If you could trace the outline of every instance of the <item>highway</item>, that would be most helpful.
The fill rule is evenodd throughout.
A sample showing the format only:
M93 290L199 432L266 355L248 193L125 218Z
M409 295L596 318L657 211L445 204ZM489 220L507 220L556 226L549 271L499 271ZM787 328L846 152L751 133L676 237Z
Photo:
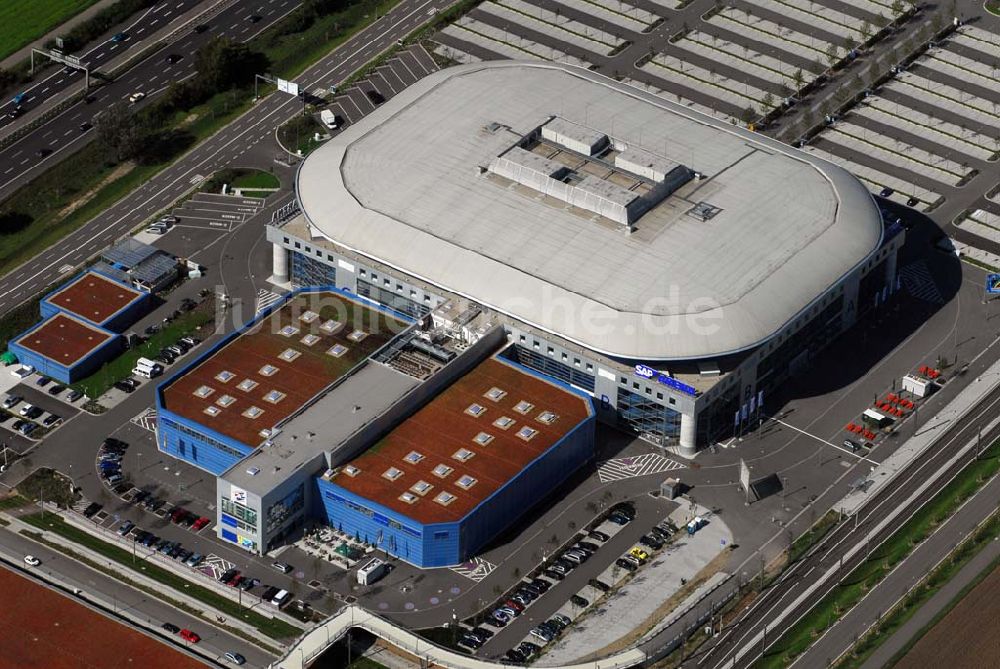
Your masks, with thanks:
M695 657L697 666L712 669L751 666L768 647L829 592L837 586L837 581L858 565L903 522L947 484L970 460L964 457L953 463L949 463L959 449L977 438L980 429L992 421L1000 410L1000 387L993 390L977 403L960 422L954 425L892 483L880 489L856 515L836 527L802 559L789 568L744 612L715 639L704 646ZM1000 424L982 432L982 443L987 444L1000 437ZM879 529L877 525L896 509L901 509L899 520ZM942 473L934 482L918 493L919 489L937 472ZM834 575L818 588L814 588L818 579L829 573Z
M0 300L3 313L35 295L39 291L68 274L74 267L173 202L201 179L214 171L237 163L241 155L254 145L271 137L275 128L301 110L301 100L284 94L274 93L176 161L145 184L34 258L0 278ZM298 82L307 90L320 86L330 86L340 82L429 19L435 13L449 6L452 0L403 0L386 15L364 29L298 77Z
M123 26L114 28L81 53L67 53L79 57L82 63L93 71L108 63L127 51L144 46L144 41L171 20L197 6L202 0L170 0L141 12ZM19 91L24 96L19 105L26 111L39 105L68 88L78 84L82 87L84 79L83 72L78 69L48 66L46 70L54 70L42 79ZM0 103L0 131L15 120L10 114L18 105L11 98ZM36 55L35 68L46 68L46 60ZM112 40L113 35L124 32L124 39L117 41Z
M128 99L133 93L142 92L146 97L138 106L147 104L172 83L194 75L194 53L215 36L226 36L238 41L247 41L272 25L298 6L301 0L261 0L259 6L241 2L235 3L203 22L209 28L200 33L191 29L181 32L176 40L136 64L111 83L94 88L92 94L0 151L0 200L6 198L32 178L72 152L78 150L92 139L94 118L113 103ZM82 85L83 73L66 74L60 69L48 78L53 80L50 85L40 82L34 86L38 91L24 101L25 105L37 105L37 96L55 94L54 86ZM119 43L108 41L91 48L94 60L106 61L112 48L128 44L130 39L136 39L137 32ZM141 19L147 27L155 28L148 19ZM257 22L250 19L257 16L261 17Z

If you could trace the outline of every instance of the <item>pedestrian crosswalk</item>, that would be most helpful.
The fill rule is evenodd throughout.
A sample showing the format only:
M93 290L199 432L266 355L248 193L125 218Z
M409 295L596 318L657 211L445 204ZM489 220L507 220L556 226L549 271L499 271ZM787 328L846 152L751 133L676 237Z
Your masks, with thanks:
M655 453L649 453L640 455L606 460L598 466L598 475L602 483L618 480L661 473L685 467L684 464Z
M258 289L256 304L256 313L258 314L266 309L270 306L282 299L283 295L266 289Z
M496 569L496 565L489 562L482 558L476 557L471 560L451 568L451 570L478 583L484 579Z
M900 269L899 274L902 284L913 297L934 304L941 304L945 302L931 273L925 260L919 260Z
M148 407L139 414L131 419L132 423L142 428L155 433L157 426L157 412L155 408Z

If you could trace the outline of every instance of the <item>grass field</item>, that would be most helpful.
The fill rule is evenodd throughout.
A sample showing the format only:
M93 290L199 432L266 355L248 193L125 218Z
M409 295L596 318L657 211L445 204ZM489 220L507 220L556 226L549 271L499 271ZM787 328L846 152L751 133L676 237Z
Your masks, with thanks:
M193 311L186 313L150 337L148 341L138 347L127 350L92 375L71 385L92 399L96 399L113 386L114 383L130 375L139 357L154 358L162 348L174 344L182 337L197 333L201 339L205 339L208 333L198 332L199 328L214 321L213 302L206 302Z
M73 16L97 2L97 0L3 0L0 4L0 59L5 58L32 41L44 35Z

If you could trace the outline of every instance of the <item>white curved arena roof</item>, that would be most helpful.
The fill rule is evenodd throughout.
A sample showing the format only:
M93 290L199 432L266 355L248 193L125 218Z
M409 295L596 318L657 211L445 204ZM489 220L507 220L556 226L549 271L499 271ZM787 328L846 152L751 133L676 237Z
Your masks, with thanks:
M337 244L603 354L630 359L674 360L712 357L748 349L770 338L877 249L882 233L878 210L868 191L845 170L782 144L586 70L561 64L502 61L454 67L433 74L414 84L313 153L300 167L297 187L300 204L313 229ZM705 177L687 182L638 219L630 235L624 227L487 171L487 167L516 140L554 117L608 136L620 149L687 166ZM697 203L707 203L716 214L705 221L690 214Z

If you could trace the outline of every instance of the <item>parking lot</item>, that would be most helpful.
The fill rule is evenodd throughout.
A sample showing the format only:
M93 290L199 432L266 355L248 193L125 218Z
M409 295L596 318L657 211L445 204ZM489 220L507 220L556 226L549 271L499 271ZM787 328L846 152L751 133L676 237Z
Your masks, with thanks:
M5 450L9 448L12 454L22 455L32 448L42 436L60 427L79 413L79 406L83 400L79 396L74 402L69 399L77 395L61 384L34 373L12 388L3 396L0 414L0 425L3 429L0 439L0 449ZM44 386L38 384L44 380ZM0 464L4 464L0 458Z
M1000 117L996 114L1000 100L1000 74L995 66L1000 53L1000 36L972 26L963 26L875 91L843 118L837 121L811 141L806 150L849 169L873 190L901 203L919 204L924 210L940 206L946 193L966 183L977 173L991 170L1000 154Z
M337 131L359 120L378 106L428 74L438 69L433 60L421 46L417 45L399 51L391 58L378 67L368 77L349 88L338 93L327 107L331 111L336 115L339 126Z

